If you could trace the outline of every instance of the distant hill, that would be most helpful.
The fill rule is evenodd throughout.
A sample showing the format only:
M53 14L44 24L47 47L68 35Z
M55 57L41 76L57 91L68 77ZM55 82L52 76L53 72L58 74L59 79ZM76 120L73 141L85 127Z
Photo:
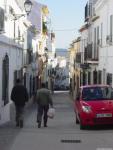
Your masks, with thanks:
M68 50L66 49L58 48L57 47L55 51L56 53L56 57L59 56L67 56L68 52Z

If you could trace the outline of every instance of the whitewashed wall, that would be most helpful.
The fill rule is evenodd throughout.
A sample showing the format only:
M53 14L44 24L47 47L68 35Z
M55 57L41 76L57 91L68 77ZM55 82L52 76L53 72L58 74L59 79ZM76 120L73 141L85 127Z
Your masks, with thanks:
M113 70L111 66L112 66L113 62L113 43L110 45L106 43L106 36L109 35L110 35L110 15L113 15L113 7L112 9L113 4L113 0L106 0L108 1L102 0L98 0L98 1L95 6L95 11L97 16L98 14L99 18L98 20L94 22L94 28L98 26L101 27L101 22L103 25L103 34L102 38L103 40L102 45L103 46L99 47L99 62L98 69L103 71L104 68L106 73L112 73L113 75Z
M9 6L10 6L14 9L16 14L18 14L22 13L20 9L17 5L15 1L16 0L10 0L6 1L2 0L0 2L0 7L1 7L6 10L5 16L6 18L5 23L5 27L4 31L6 31L2 34L0 34L0 78L1 76L0 85L0 124L4 123L10 120L10 110L11 112L10 106L12 102L10 99L10 96L12 88L14 84L14 71L16 70L20 70L22 66L22 49L23 49L21 44L14 42L14 22L13 18L9 15ZM2 98L2 62L6 54L6 52L9 58L9 92L8 90L9 96L8 94L9 99L9 103L4 106ZM17 35L18 31L18 25L20 29L21 34L23 32L24 32L25 27L24 26L21 22L23 21L20 21L22 18L18 20L17 19L16 24L15 35Z

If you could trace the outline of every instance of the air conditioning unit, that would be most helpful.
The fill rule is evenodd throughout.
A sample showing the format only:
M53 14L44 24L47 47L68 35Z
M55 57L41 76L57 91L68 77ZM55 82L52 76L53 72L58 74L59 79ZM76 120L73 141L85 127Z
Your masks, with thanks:
M4 30L4 17L5 19L4 14L4 9L0 7L0 32L3 32Z

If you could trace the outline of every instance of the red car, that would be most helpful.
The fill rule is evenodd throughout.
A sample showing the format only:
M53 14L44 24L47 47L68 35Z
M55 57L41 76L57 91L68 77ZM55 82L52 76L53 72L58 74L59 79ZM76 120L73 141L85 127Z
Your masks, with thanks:
M113 90L110 86L106 85L89 85L85 86L81 86L77 95L76 99L74 103L74 109L76 116L76 123L80 123L80 129L83 129L88 125L92 126L102 124L113 124Z

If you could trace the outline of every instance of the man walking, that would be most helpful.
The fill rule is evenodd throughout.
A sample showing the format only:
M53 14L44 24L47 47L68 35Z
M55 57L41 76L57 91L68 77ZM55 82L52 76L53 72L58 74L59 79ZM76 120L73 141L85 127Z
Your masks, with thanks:
M18 79L16 80L16 84L13 88L11 94L11 100L14 102L16 111L16 126L20 127L21 129L23 126L23 116L25 103L28 101L28 95L26 87L25 88L23 84L22 86L20 79Z
M38 112L37 116L38 128L42 127L41 126L42 118L43 115L43 119L44 127L47 127L47 120L48 118L47 113L49 108L49 104L52 108L53 106L53 104L51 95L49 90L45 88L45 84L43 82L42 84L42 88L37 91L37 94L36 99L38 106Z

